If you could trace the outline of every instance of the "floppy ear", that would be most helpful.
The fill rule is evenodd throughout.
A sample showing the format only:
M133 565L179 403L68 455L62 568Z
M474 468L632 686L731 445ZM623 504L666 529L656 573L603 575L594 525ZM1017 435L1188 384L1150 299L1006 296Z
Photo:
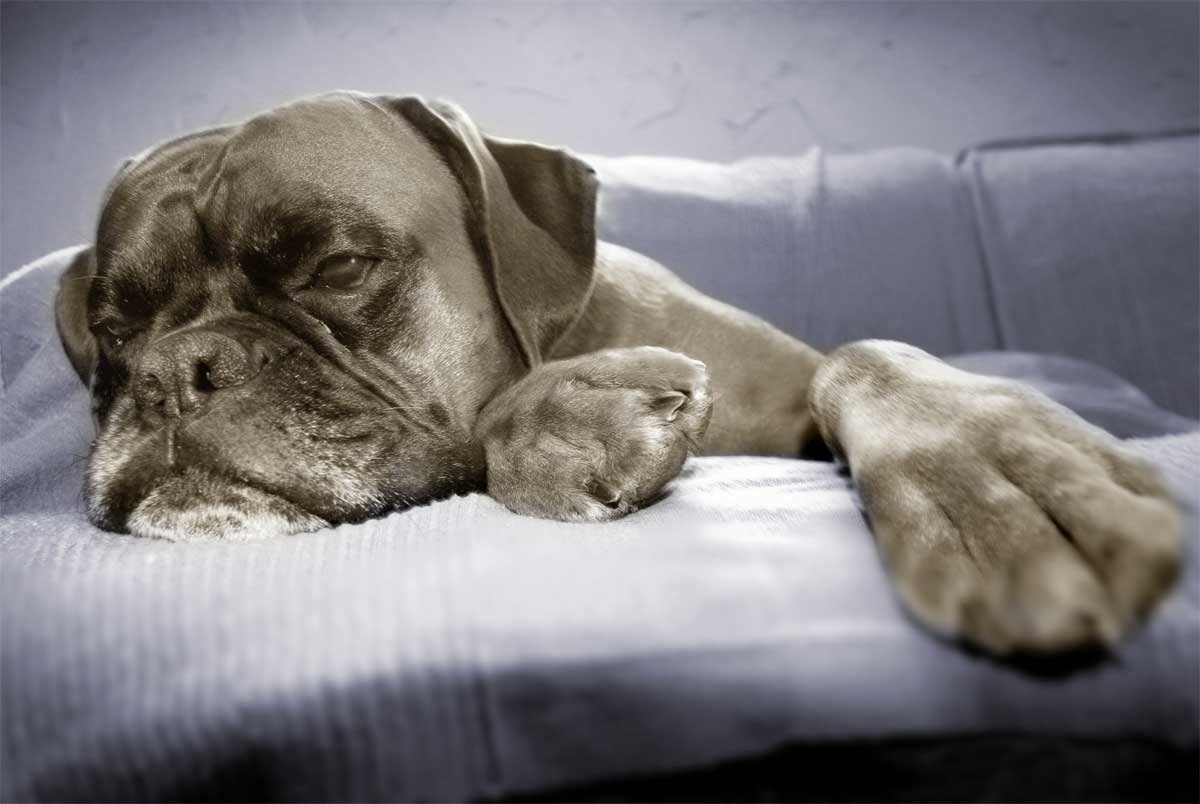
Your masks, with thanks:
M485 137L462 110L446 101L427 102L419 97L404 97L389 101L439 152L457 176L467 196L472 236L489 273L502 307L530 368L538 365L581 312L591 290L596 247L595 216L597 182L594 170L569 152L529 143Z
M88 247L79 253L60 279L55 305L56 325L64 349L73 367L85 384L89 386L98 354L98 346L88 326L87 302L93 279L97 273L93 247Z

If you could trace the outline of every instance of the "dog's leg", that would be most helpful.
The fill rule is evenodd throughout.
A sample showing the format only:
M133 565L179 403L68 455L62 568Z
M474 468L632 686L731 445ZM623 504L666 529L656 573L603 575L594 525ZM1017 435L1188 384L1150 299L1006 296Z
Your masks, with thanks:
M482 412L474 432L486 451L488 493L517 513L564 520L599 521L622 516L650 500L678 473L689 452L696 448L708 424L712 405L707 371L702 363L662 348L641 347L594 352L570 359L545 363L490 402Z
M849 466L867 511L882 558L907 609L932 628L999 653L1039 653L1111 644L1150 611L1171 587L1181 561L1180 515L1153 468L1122 450L1118 441L1034 390L1017 383L962 372L913 347L887 341L864 341L840 348L825 359L811 383L810 405L824 439Z

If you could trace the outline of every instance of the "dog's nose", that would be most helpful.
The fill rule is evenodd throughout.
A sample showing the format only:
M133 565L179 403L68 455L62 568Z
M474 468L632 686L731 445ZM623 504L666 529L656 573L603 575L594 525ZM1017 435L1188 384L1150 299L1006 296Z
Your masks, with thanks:
M272 358L272 351L260 342L244 343L235 337L208 328L177 333L157 341L143 353L134 380L133 396L143 410L155 410L169 416L183 415L199 407L213 394L221 390L241 385L254 378Z

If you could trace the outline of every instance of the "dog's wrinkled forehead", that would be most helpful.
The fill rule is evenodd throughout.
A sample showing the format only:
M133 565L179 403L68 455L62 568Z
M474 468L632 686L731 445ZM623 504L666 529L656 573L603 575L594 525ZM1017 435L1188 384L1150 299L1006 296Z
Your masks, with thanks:
M462 216L462 202L453 175L422 136L401 116L365 96L335 94L299 101L252 118L241 125L210 130L171 141L128 163L110 187L98 230L98 253L145 263L193 251L209 259L229 260L245 252L278 253L298 244L355 230L418 232Z

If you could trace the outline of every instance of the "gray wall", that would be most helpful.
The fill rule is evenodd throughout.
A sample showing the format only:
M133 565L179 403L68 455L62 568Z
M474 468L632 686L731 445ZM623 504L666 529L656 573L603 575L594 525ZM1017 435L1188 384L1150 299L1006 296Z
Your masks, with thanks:
M190 129L239 118L293 97L336 87L456 98L493 133L569 145L580 151L607 154L652 153L729 160L753 154L799 152L815 144L840 151L906 143L950 152L973 142L1000 137L1196 125L1198 116L1197 3L841 3L837 4L467 3L325 5L268 3L3 3L0 7L0 179L3 227L0 271L6 272L50 249L90 239L101 191L122 157Z

